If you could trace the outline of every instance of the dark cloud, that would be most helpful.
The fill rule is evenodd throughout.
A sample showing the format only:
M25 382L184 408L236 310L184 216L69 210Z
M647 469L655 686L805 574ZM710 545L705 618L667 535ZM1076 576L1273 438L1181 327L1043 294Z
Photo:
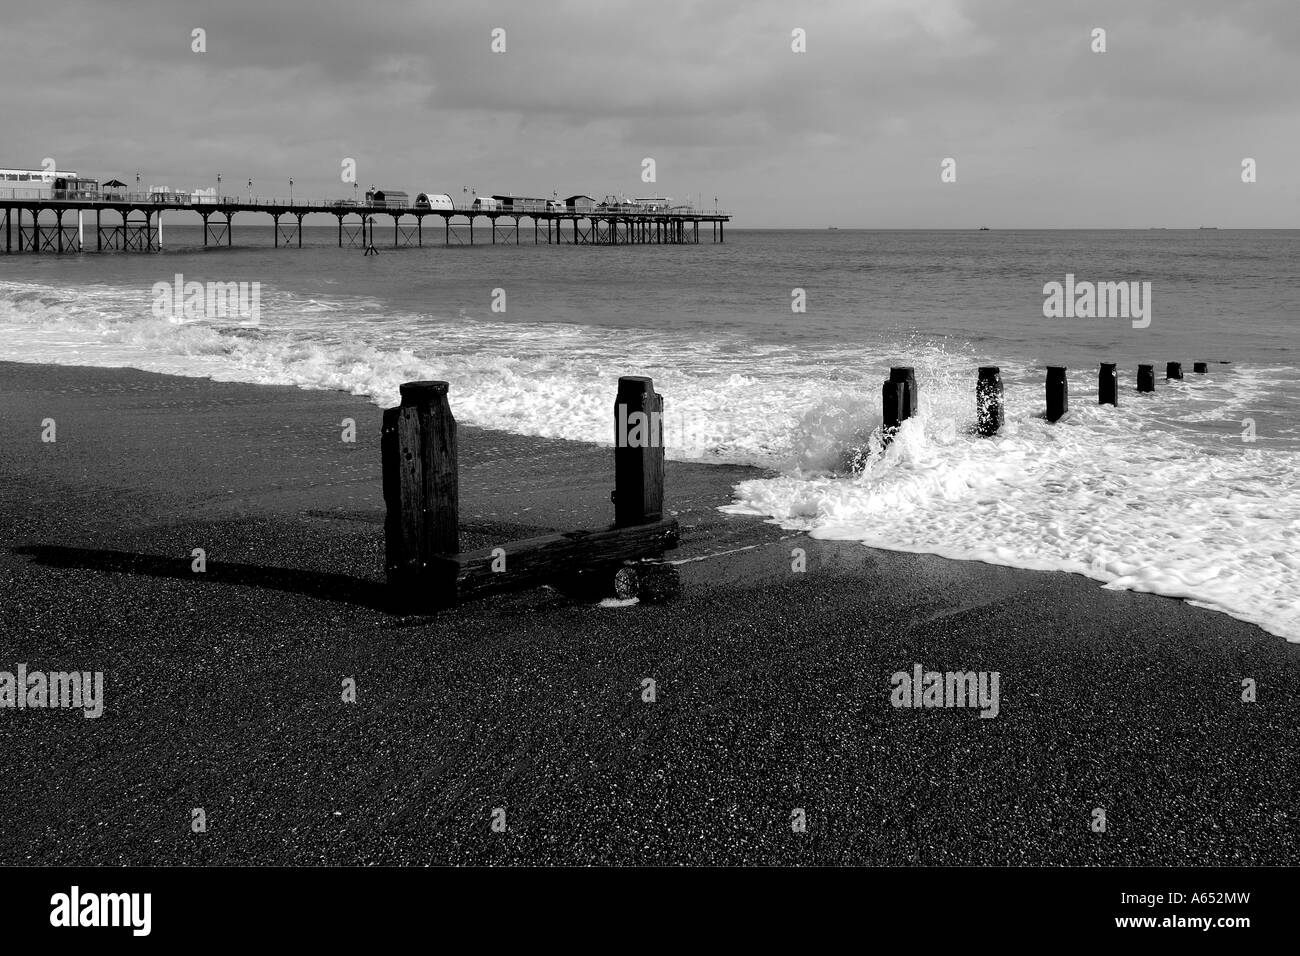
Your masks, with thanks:
M1300 80L1300 11L1291 0L1159 0L1081 4L1050 0L901 0L661 2L360 3L337 0L268 3L264 0L72 0L15 5L0 36L0 80L6 88L4 163L37 165L45 155L87 172L190 186L255 180L261 193L284 190L291 175L300 194L341 195L340 160L355 157L363 180L416 189L639 192L641 158L657 159L660 193L719 195L743 225L969 226L974 224L1056 226L1182 224L1190 206L1221 225L1291 225L1297 188L1288 172L1300 148L1293 103ZM1245 155L1260 161L1260 183L1244 187L1236 173ZM958 159L958 184L939 184L939 161ZM1107 54L1089 51L1092 28L1107 29ZM790 52L793 28L807 30L808 53ZM506 29L507 53L490 53L491 30ZM190 51L194 28L207 30L207 53Z

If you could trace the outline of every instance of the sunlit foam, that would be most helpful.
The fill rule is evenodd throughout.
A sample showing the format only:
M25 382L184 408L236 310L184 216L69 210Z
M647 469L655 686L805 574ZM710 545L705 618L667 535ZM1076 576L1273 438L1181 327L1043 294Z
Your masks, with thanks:
M649 374L664 397L667 452L671 458L764 465L780 474L739 484L729 512L754 515L818 536L1024 568L1075 572L1119 588L1184 598L1300 641L1300 457L1294 435L1295 369L1235 367L1158 385L1156 395L1136 397L1127 381L1119 409L1095 405L1095 370L1070 372L1071 413L1055 426L1042 421L1042 364L1002 362L1008 416L1003 431L991 440L973 436L975 368L991 359L940 335L880 343L871 356L841 345L798 349L701 328L692 338L670 332L484 321L463 315L420 315L386 311L382 302L360 297L304 297L264 287L261 324L254 329L204 322L177 324L151 318L148 289L0 282L0 358L132 368L225 380L343 390L383 406L395 404L402 381L435 378L452 382L452 406L459 422L532 435L608 444L612 436L614 383L621 374ZM880 422L880 385L892 363L916 366L921 412L886 449L873 437ZM1272 418L1260 418L1257 443L1242 441L1242 418L1263 415L1272 402Z

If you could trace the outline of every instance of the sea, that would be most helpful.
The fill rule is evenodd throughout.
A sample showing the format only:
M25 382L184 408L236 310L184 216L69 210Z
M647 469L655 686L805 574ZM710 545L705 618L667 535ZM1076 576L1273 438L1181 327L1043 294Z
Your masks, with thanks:
M670 459L762 466L766 471L737 485L726 509L823 538L1000 565L1084 575L1106 588L1150 592L1188 601L1300 641L1300 231L1167 230L1097 231L727 230L725 243L676 246L535 245L530 227L490 244L443 246L440 227L425 231L427 246L394 248L391 231L376 229L377 256L338 246L335 227L305 228L302 246L274 248L271 229L236 223L235 246L203 248L200 226L167 226L163 254L0 255L0 359L141 369L210 379L351 392L382 406L396 404L400 382L447 379L457 421L521 434L610 443L617 377L649 374L665 400L665 442ZM1146 317L1046 314L1047 288L1072 283L1150 282ZM165 290L192 282L251 283L258 306L238 315L187 314ZM879 440L882 384L893 365L915 368L920 410L887 445ZM975 433L977 368L998 365L1004 385L1005 425L994 438ZM1045 420L1045 368L1068 368L1069 413L1055 424ZM1118 364L1119 406L1097 404L1100 362ZM1135 392L1138 363L1155 365L1155 393ZM1169 361L1182 362L1183 380L1164 380Z

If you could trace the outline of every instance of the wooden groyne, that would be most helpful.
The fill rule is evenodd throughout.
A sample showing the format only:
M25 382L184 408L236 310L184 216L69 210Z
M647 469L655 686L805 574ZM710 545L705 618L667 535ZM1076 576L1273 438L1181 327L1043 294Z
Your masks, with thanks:
M904 421L916 414L919 404L915 372L912 367L893 367L882 389L882 437L887 444ZM979 368L975 391L977 424L976 433L985 436L995 435L1005 422L1003 390L999 366L983 366ZM1057 422L1066 415L1069 406L1067 368L1063 366L1049 366L1046 373L1044 418L1050 422ZM1117 367L1115 363L1101 363L1098 376L1097 404L1115 406L1119 404ZM1136 390L1140 393L1150 393L1155 391L1154 365L1143 364L1138 367ZM1181 380L1183 376L1181 362L1167 362L1166 380ZM1205 374L1208 370L1208 362L1194 362L1194 374Z
M333 216L337 222L337 243L340 248L425 246L427 238L435 245L441 233L441 245L520 244L531 227L533 244L618 246L660 244L699 245L703 223L716 243L724 242L729 214L684 208L639 208L624 204L586 208L549 205L536 208L482 208L475 206L440 209L409 205L322 200L242 200L232 197L200 197L172 194L128 194L106 198L6 198L0 190L0 233L5 253L73 253L95 251L161 252L165 245L165 213L187 211L202 219L204 245L233 245L235 215L255 213L272 217L274 247L302 247L303 223L308 215Z
M394 609L412 612L430 611L485 594L549 584L576 596L658 599L676 592L676 568L651 561L679 544L678 521L663 517L664 453L662 438L662 400L648 377L621 377L615 402L614 492L615 521L605 529L562 532L503 542L474 551L461 552L459 532L459 485L456 425L448 400L448 382L409 382L400 387L401 404L383 412L381 450L386 518L386 572Z

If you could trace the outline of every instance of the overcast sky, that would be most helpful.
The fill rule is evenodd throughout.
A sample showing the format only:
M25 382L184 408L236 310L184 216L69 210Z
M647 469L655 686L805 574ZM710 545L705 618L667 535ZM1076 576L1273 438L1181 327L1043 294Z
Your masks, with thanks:
M213 185L221 172L224 193L287 194L326 198L352 194L340 177L343 158L356 158L360 183L417 191L498 193L701 197L736 214L736 227L855 227L884 228L1234 226L1300 226L1300 0L824 0L724 0L391 2L346 0L26 0L5 5L0 43L0 164L38 168L45 156L86 175L187 188ZM941 161L956 159L956 183L940 182ZM1256 159L1258 183L1243 184L1240 164ZM645 157L655 159L657 183L640 181ZM1091 52L1095 27L1105 28L1107 53ZM806 53L791 51L793 29L806 30ZM491 51L493 29L505 30L506 52ZM195 28L206 30L206 53L192 52Z

